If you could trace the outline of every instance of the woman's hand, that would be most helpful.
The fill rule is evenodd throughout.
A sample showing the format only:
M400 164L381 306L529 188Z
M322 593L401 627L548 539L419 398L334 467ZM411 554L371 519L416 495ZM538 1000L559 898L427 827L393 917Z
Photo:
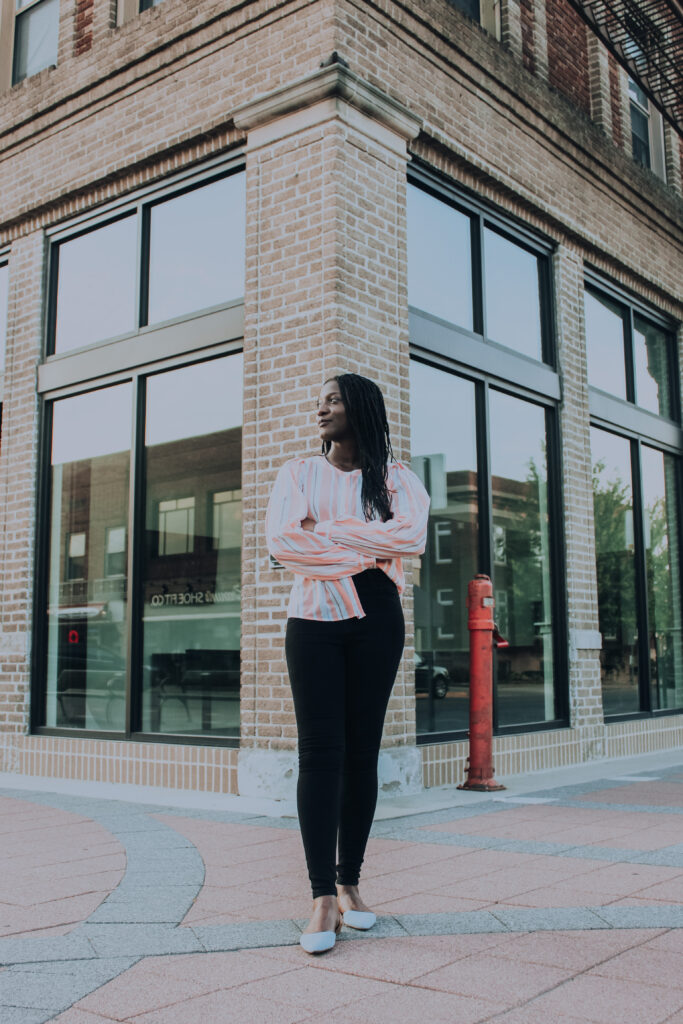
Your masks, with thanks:
M303 529L309 531L313 531L317 522L309 517L305 518L307 519L302 520L301 525Z

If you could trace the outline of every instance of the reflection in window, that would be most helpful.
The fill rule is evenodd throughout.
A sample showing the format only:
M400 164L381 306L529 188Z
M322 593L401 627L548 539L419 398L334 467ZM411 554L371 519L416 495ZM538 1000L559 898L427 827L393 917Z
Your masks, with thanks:
M477 460L475 437L475 391L472 383L414 361L411 365L411 406L412 412L411 467L422 480L431 496L430 522L426 549L415 577L414 599L416 664L415 669L417 732L423 734L438 731L463 731L468 723L469 640L465 603L468 582L478 570L478 515Z
M106 528L105 535L105 573L108 577L126 575L126 526L115 526Z
M4 372L4 367L7 333L8 303L8 289L9 277L7 265L0 265L0 374Z
M60 353L131 331L137 327L135 307L136 273L137 217L129 216L59 244L55 340L55 352Z
M48 726L120 731L124 726L126 632L126 575L112 579L108 571L105 539L108 529L126 520L128 509L132 392L130 384L124 384L53 402L51 475L46 712L45 721Z
M241 522L241 432L242 356L230 356L151 376L147 383L145 439L146 449L146 532L143 578L143 659L142 727L144 732L225 735L239 735L240 570L242 541L236 525Z
M68 538L67 551L67 563L65 573L65 579L70 581L75 580L83 580L85 576L86 536L85 532L71 533Z
M605 298L596 296L589 292L585 292L585 323L587 354L588 378L589 385L607 392L620 398L626 399L626 383L623 315L619 307Z
M236 174L155 205L151 209L149 292L149 323L155 323L242 297L244 293L245 180L244 174Z
M58 52L59 12L59 0L16 0L16 9L13 78L15 84L45 68L56 64Z
M213 545L215 549L241 548L242 524L242 493L241 489L219 492L213 495Z
M542 359L541 322L538 258L487 227L484 232L486 307L486 334L489 339L513 349L522 354L538 360Z
M158 552L159 556L191 553L194 548L195 524L195 497L177 499L170 499L159 502L158 511Z
M682 637L680 556L679 551L680 525L680 508L677 500L676 465L672 457L643 445L641 451L645 555L646 559L650 681L652 692L652 707L656 709L683 707L683 641Z
M660 415L672 418L670 362L669 355L669 340L665 333L640 317L635 315L633 329L634 347L636 402L639 406Z
M495 572L493 580L496 595L504 594L505 624L509 647L498 652L497 660L497 716L499 725L550 721L556 717L554 676L552 594L545 415L543 408L491 389L489 395L490 417L490 452Z
M140 11L143 11L159 5L164 0L140 0Z
M470 218L420 189L408 185L408 300L410 305L471 331L473 327L472 272L471 261Z
M634 712L639 709L639 672L632 484L630 444L628 440L598 429L591 429L591 440L598 596L599 627L602 635L602 649L601 654L603 705L605 715Z

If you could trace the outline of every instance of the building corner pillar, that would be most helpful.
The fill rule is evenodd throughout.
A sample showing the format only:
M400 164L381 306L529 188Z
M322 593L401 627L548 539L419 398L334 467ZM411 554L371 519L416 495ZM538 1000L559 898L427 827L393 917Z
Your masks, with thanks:
M247 103L233 112L234 125L246 135L247 221L245 315L244 499L250 522L245 525L243 598L248 612L243 616L242 728L238 775L240 794L285 799L294 796L296 777L296 727L284 657L286 606L293 577L271 565L263 536L265 509L276 471L287 458L311 454L319 448L313 418L315 394L324 378L338 372L357 372L377 379L385 394L395 449L401 458L409 451L407 260L405 220L407 143L419 133L421 122L407 108L351 71L334 53L317 71ZM380 756L380 792L414 792L421 762L414 731L414 693L408 677L413 666L404 658L385 723L385 749Z
M584 311L583 263L579 253L561 245L554 256L558 296L557 332L559 361L563 379L563 399L560 411L563 474L563 508L566 550L569 690L570 726L577 731L583 759L590 760L604 756L604 726L602 702L600 656L601 639L598 616L596 560L590 441L590 428Z

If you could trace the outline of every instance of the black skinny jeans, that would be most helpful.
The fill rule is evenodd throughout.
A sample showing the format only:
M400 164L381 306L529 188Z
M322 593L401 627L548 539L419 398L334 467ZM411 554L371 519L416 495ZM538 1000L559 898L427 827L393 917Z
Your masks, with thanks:
M357 885L377 800L377 763L386 708L403 650L405 632L403 614L396 586L381 569L370 569L353 577L366 617L324 622L295 618L287 620L286 653L297 723L299 747L298 814L313 896L336 895L335 883Z

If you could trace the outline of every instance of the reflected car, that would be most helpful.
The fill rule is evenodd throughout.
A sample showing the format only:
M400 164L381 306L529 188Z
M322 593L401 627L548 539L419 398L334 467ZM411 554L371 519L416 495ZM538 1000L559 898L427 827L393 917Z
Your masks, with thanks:
M448 692L450 684L450 677L448 671L444 666L432 665L418 652L414 652L415 680L415 693L432 693L437 699L443 699Z

